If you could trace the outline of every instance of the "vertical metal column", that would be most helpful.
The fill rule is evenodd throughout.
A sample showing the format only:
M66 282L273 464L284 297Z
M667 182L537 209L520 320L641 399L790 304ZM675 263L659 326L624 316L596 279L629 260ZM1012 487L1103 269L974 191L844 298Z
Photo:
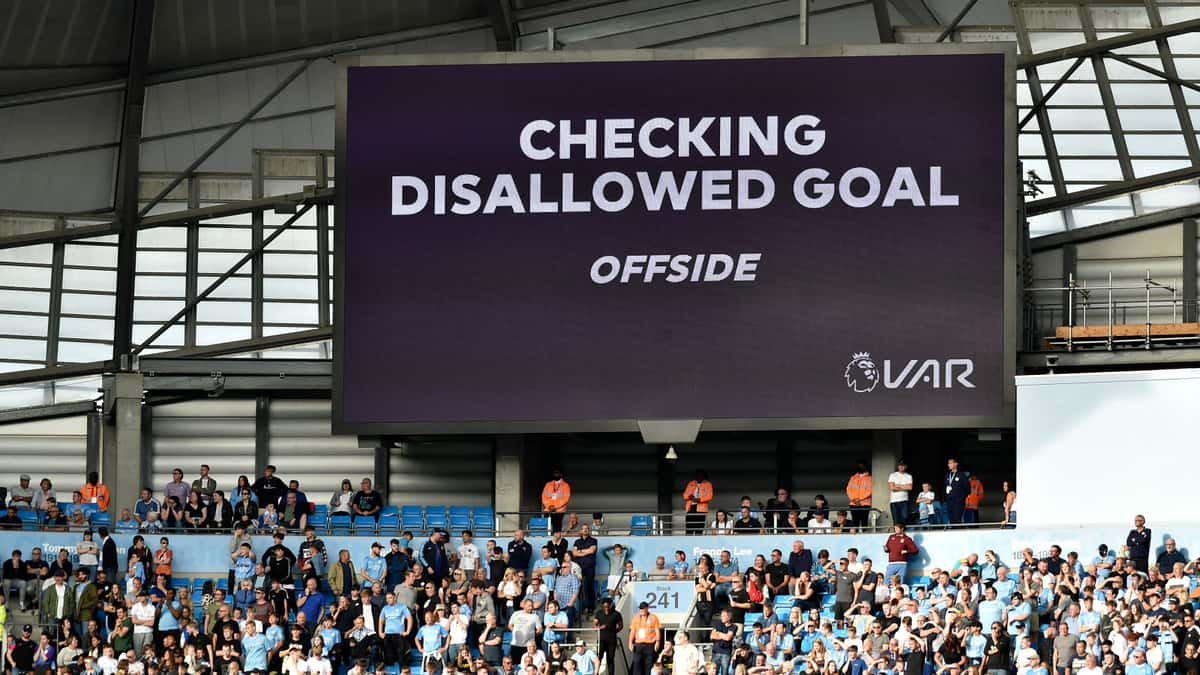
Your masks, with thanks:
M1197 266L1197 220L1189 218L1182 221L1182 288L1183 322L1194 322L1198 321L1197 302L1198 295Z
M261 476L269 463L270 439L270 397L264 395L256 397L255 432L255 476Z
M1037 113L1038 122L1056 195L1067 195L1065 183L1055 140L1052 133L1048 114L1044 106ZM1021 4L1014 4L1011 9L1021 54L1033 54L1032 48L1025 25ZM1026 76L1033 100L1038 101L1045 97L1040 78L1035 67L1026 67ZM1063 209L1067 229L1072 229L1074 225L1071 209Z
M1117 156L1121 169L1123 181L1134 180L1134 174L1120 118L1118 114L1104 58L1101 54L1092 54L1091 60ZM1087 41L1094 42L1098 39L1090 11L1090 5L1080 3L1077 8L1078 13ZM1133 210L1135 215L1142 213L1140 198L1135 193L1131 195Z
M111 492L110 512L115 519L121 508L134 503L138 497L143 480L142 473L145 469L146 463L143 453L144 437L142 426L144 407L142 403L143 389L143 376L139 373L119 372L105 377L104 390L104 426L102 434L101 473Z
M136 0L133 11L121 131L120 147L118 155L114 207L116 221L119 227L113 353L113 360L118 368L129 368L132 364L121 364L122 357L130 353L132 345L134 290L136 274L137 226L140 219L138 211L139 164L143 112L145 97L145 75L151 39L156 0Z
M674 534L674 527L673 518L669 515L672 510L672 501L674 493L674 462L664 459L669 446L663 445L652 445L647 447L657 454L657 512L664 515L660 516L659 529L657 534L668 535Z
M1062 247L1062 277L1063 285L1067 290L1063 291L1061 302L1063 310L1063 325L1074 326L1073 297L1074 279L1077 273L1077 249L1075 244L1067 244Z
M263 256L260 251L252 260L251 281L251 305L252 309L251 324L251 335L255 338L262 337L263 333ZM264 191L264 180L261 154L256 151L252 155L251 179L252 199L261 199ZM259 247L264 237L264 211L254 211L252 215L252 248Z
M329 205L322 204L317 207L316 215L317 231L317 257L318 287L317 291L318 305L318 326L323 327L331 326L330 311L329 220ZM325 155L317 154L317 186L322 189L328 186L327 164Z
M390 461L391 443L381 439L374 449L374 483L377 489L383 496L385 504L389 499L390 479Z
M190 220L186 225L185 282L185 303L191 306L195 303L199 292L198 285L198 250L199 220ZM191 347L196 346L197 320L197 308L193 306L184 318L184 346ZM188 197L188 209L199 209L199 192L198 179L193 175L187 180Z
M141 407L141 439L139 455L140 459L137 473L139 496L141 487L150 486L152 474L152 466L154 450L153 423L154 408L143 403Z
M100 471L102 434L103 419L100 411L95 411L87 414L86 419L86 448L85 471L88 473Z
M1193 164L1200 164L1200 144L1196 137L1196 131L1189 113L1188 102L1178 81L1178 71L1166 39L1161 38L1154 41L1163 66L1163 71L1168 77L1168 84L1188 151ZM1156 0L1144 0L1149 19L1151 28L1159 28L1163 25L1159 8Z
M53 244L52 253L52 263L49 293L49 301L45 359L47 368L59 365L59 346L61 326L62 300L65 258L65 243L60 241Z

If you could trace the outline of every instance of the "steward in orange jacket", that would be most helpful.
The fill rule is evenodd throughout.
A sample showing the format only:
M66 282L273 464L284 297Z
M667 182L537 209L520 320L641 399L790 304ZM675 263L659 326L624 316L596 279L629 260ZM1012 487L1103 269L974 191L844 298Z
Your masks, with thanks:
M545 484L542 494L542 502L543 512L549 516L551 523L551 532L562 532L563 517L567 510L571 494L570 485L564 480L561 470L555 469L552 474L552 479Z

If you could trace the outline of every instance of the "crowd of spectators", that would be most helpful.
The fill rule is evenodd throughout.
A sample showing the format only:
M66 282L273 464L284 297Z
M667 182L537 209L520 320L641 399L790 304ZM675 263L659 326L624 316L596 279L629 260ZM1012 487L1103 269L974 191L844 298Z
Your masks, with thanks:
M745 570L727 549L716 556L640 559L625 541L600 542L587 523L566 536L567 521L541 544L517 530L510 539L476 542L468 530L454 546L445 530L373 543L367 556L353 561L348 550L329 551L310 523L296 547L285 545L285 530L274 530L271 545L257 551L247 523L231 515L228 577L180 589L173 582L174 553L168 537L159 535L157 549L139 533L121 556L107 527L83 534L73 557L64 548L47 561L40 550L14 551L3 565L0 626L21 612L36 612L2 641L8 671L90 675L286 673L472 672L478 675L612 675L618 659L630 658L632 675L784 675L788 673L867 675L1058 675L1191 675L1199 667L1200 633L1193 616L1198 559L1189 561L1170 538L1159 554L1142 516L1117 550L1101 545L1093 558L1052 547L1044 558L1027 549L1020 560L1004 561L994 551L968 552L955 561L929 561L921 578L908 574L908 559L919 551L901 521L879 543L880 565L871 561L872 551L813 552L798 538L788 551L762 551ZM625 617L613 607L632 580L691 580L695 594L694 621L681 631L667 631L646 605ZM272 498L297 504L299 492L268 473L238 503ZM347 480L331 501L364 504ZM607 556L612 571L607 579L596 579L597 558ZM204 503L204 484L186 487L188 501ZM221 503L220 491L211 485L208 505ZM628 624L627 645L616 644Z

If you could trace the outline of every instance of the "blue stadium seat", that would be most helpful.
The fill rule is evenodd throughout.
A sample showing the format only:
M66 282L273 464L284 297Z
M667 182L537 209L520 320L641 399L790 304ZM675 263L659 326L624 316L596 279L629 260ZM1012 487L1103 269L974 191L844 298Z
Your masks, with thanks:
M430 505L424 507L424 511L425 519L424 518L425 529L431 530L435 528L445 528L447 525L446 511L444 506Z
M21 520L23 530L37 530L40 526L40 513L32 509L22 509L18 511L18 515Z
M631 519L631 534L637 536L647 536L652 533L653 519L651 515L634 515Z
M360 516L354 516L353 525L355 534L370 534L374 533L377 525L375 518L372 516Z
M327 505L321 504L314 504L310 516L310 523L312 523L314 527L323 528L326 524L329 514Z
M781 595L773 598L773 606L776 612L782 615L786 615L795 603L795 598L789 595Z
M528 529L529 529L531 535L542 536L549 535L550 521L549 517L534 517L529 519Z
M60 509L61 513L69 519L73 517L75 509L75 505L72 503L66 503L64 504L60 504Z
M112 520L111 515L107 512L101 511L97 511L90 517L90 522L93 527L106 526L112 526Z
M192 596L192 602L196 609L202 611L201 604L203 600L203 589L198 587L192 591L191 598Z
M214 588L222 590L228 592L229 588L228 583L228 577L220 577L215 580L214 584Z
M334 514L330 516L329 528L332 534L337 535L347 535L351 534L351 517L347 514Z
M93 503L83 503L78 506L88 517L89 519L94 517L100 510L98 505Z
M406 505L401 507L401 523L403 528L407 530L420 531L424 530L424 522L421 507L419 506Z
M386 505L381 507L380 516L399 515L399 507L395 505Z
M477 537L490 537L495 535L495 512L493 508L489 506L477 506L472 509L473 532Z
M399 534L400 526L400 518L396 513L385 515L381 515L378 525L378 530L381 535L395 535Z
M171 580L171 587L177 590L189 591L191 587L191 578L175 576Z

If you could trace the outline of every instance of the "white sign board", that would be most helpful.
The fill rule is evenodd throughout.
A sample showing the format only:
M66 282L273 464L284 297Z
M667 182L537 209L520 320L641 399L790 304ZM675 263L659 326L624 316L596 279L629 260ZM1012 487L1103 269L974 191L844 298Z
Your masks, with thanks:
M695 593L693 580L681 581L639 581L632 584L630 592L634 611L643 602L648 603L650 612L656 615L663 624L678 624L685 619L693 601Z

